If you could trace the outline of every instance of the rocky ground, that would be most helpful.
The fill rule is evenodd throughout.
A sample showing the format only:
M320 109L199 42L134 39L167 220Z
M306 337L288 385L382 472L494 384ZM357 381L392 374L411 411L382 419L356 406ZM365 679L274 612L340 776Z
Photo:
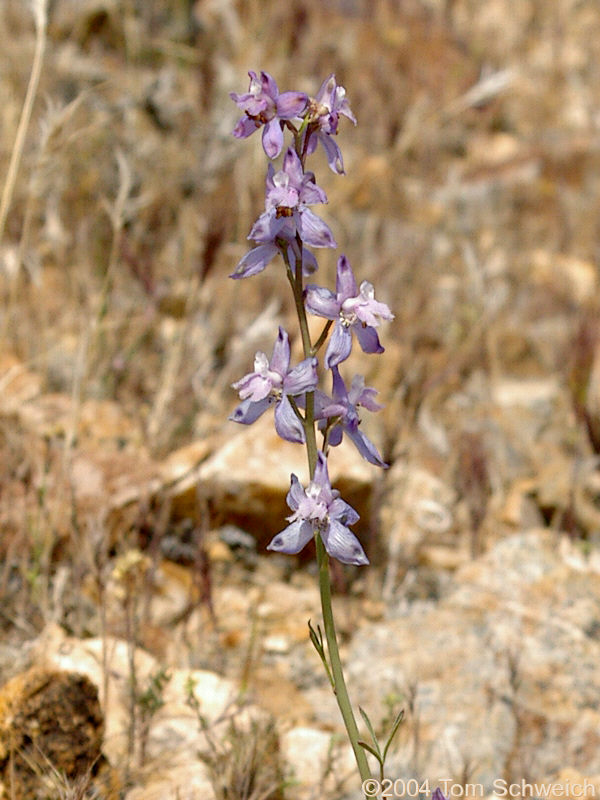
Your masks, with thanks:
M386 409L361 423L391 466L384 472L364 462L346 442L330 457L332 482L362 515L356 529L373 563L365 569L334 567L335 612L352 696L382 732L402 707L406 716L389 757L388 775L432 788L448 778L458 797L491 795L495 781L568 784L574 798L600 792L600 469L600 334L597 213L600 191L600 13L595 0L406 0L300 0L296 2L57 0L50 8L39 84L0 240L0 626L0 777L5 798L68 798L302 800L357 798L359 786L334 699L308 636L307 622L320 616L313 554L290 558L265 552L266 543L282 527L290 472L305 478L304 453L276 438L266 417L247 429L226 421L237 400L230 384L250 369L256 350L270 351L278 324L294 331L294 307L277 266L248 281L226 278L247 248L246 235L263 205L265 163L257 137L239 143L230 136L238 114L227 93L246 90L248 69L267 69L283 87L314 92L331 71L345 87L359 125L340 127L347 176L334 176L317 156L314 166L330 200L324 215L360 279L367 278L397 316L381 330L385 355L355 357L354 365L379 392ZM36 50L33 15L21 0L6 0L0 7L2 124L0 154L5 186ZM334 277L336 252L319 259L324 283Z

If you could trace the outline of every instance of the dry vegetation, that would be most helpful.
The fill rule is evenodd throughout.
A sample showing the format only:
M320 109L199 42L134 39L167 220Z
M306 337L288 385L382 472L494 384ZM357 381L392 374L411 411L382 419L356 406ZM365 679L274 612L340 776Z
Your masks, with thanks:
M314 91L331 71L346 88L359 124L340 126L347 177L337 178L317 158L317 171L331 201L324 214L360 276L369 278L397 316L383 334L388 354L360 362L385 402L382 443L386 458L424 464L456 488L459 510L452 536L469 538L475 553L501 532L510 488L525 480L540 519L594 544L600 532L597 486L583 511L574 501L600 450L600 338L598 278L600 183L600 13L595 0L295 0L146 0L57 0L50 4L41 74L0 241L0 526L0 624L8 641L17 647L53 619L79 635L101 630L104 583L120 548L147 543L151 526L169 527L169 509L139 508L118 541L107 541L104 510L74 507L72 465L78 451L93 451L120 470L161 459L180 446L226 432L226 418L235 400L229 384L247 370L256 349L270 350L275 324L294 319L284 279L273 266L259 278L236 283L226 278L248 246L244 238L263 204L264 157L257 139L237 143L229 134L238 116L227 92L245 90L247 69L266 69L282 87ZM36 50L34 18L25 0L5 0L0 6L1 70L0 174L7 176ZM520 380L526 394L557 387L547 411L539 417L528 406L509 428L497 415L493 392ZM331 277L337 254L325 253L321 262L324 278ZM560 490L547 492L547 474L559 475Z

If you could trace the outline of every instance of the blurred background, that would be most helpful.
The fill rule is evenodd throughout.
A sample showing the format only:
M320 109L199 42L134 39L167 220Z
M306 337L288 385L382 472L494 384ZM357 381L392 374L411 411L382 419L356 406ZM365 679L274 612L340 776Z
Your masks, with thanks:
M595 0L335 0L53 0L35 24L36 3L5 0L0 5L0 172L3 176L5 216L0 241L0 319L1 623L11 647L19 649L53 621L74 637L110 632L135 639L165 664L175 622L164 625L142 614L134 635L111 616L105 588L121 555L135 551L148 557L155 570L166 560L189 571L172 579L185 588L182 613L201 608L203 651L188 647L185 660L248 681L248 605L227 631L228 600L218 601L225 582L241 587L289 580L293 562L265 557L264 545L284 510L284 489L264 489L280 516L267 522L263 505L244 513L198 468L241 432L226 421L237 400L230 384L249 371L257 349L270 353L278 323L294 331L294 310L284 274L275 262L259 277L235 282L227 278L250 245L245 237L264 206L265 158L258 135L239 142L230 134L240 114L228 93L247 91L249 70L270 72L283 90L315 92L331 72L345 88L358 126L342 118L338 137L347 175L334 176L319 149L311 165L330 200L321 212L339 241L339 252L318 252L321 285L332 285L337 255L346 253L359 280L368 279L396 317L380 331L387 352L378 358L356 354L354 369L378 389L386 409L362 422L391 466L387 474L339 475L359 505L373 570L336 575L342 602L359 604L341 626L349 641L362 618L380 620L403 603L440 601L456 575L515 536L535 529L554 554L564 547L577 558L594 559L600 533L600 325L598 283L600 180L600 10ZM14 180L7 178L36 53L41 70ZM245 439L230 457L243 471L256 443ZM9 678L19 665L11 649L3 670ZM541 759L540 776L550 772L553 758ZM169 493L183 474L186 491ZM589 613L600 621L600 600Z

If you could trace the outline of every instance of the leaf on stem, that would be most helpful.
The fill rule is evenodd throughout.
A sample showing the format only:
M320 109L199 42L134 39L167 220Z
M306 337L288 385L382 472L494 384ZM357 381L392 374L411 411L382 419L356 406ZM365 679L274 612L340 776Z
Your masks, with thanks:
M381 767L383 767L383 762L382 757L380 752L363 740L359 739L358 743L362 748L366 750L374 756L377 760Z
M333 676L328 663L323 642L323 634L319 625L317 625L317 630L314 629L309 618L308 624L310 639L322 662L327 674L329 681L335 692L335 684Z
M359 706L359 711L366 725L372 740L373 748L366 743L359 741L361 745L375 756L380 764L383 765L384 761L374 729L370 720L367 714L363 708Z
M389 735L384 748L383 755L384 763L390 746L404 718L404 709L401 709L395 719L393 724Z

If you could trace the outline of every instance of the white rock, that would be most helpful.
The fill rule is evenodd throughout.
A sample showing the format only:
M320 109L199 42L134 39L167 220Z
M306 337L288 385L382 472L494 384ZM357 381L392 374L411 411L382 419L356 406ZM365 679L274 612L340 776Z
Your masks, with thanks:
M408 715L399 733L398 748L392 752L389 774L403 775L411 767L415 725L418 729L420 753L419 774L423 778L454 774L460 763L473 766L468 780L482 783L489 793L493 780L503 773L514 747L541 774L549 774L565 763L588 773L600 771L600 755L597 746L583 744L597 741L600 719L598 709L600 644L597 633L600 583L591 563L588 569L567 562L558 536L548 530L535 530L501 539L485 556L459 567L440 601L398 605L396 617L358 629L347 654L347 676L354 702L365 708L377 727L386 709L385 698L397 694ZM312 703L321 720L334 720L335 703L324 690L312 693Z
M169 671L161 696L163 703L151 720L146 745L146 756L149 761L174 767L194 765L198 758L198 753L207 749L206 735L201 728L199 714L218 740L226 724L225 720L233 715L242 728L256 711L250 707L241 711L237 703L238 691L233 682L209 671L177 669ZM58 626L49 626L34 649L34 653L45 665L86 674L98 688L100 700L105 716L105 734L103 750L113 765L123 764L131 724L130 695L131 678L129 645L124 641L108 637L104 641L99 638L82 640L66 636ZM140 648L136 648L134 655L138 691L142 693L162 670L159 662ZM192 693L197 705L197 711L190 702Z
M352 780L357 781L357 772L352 751L349 744L334 746L331 734L315 728L298 726L283 734L280 741L281 753L284 759L286 770L292 782L286 793L286 800L302 800L318 796L323 797L338 796L340 786L350 786Z
M134 788L127 793L125 800L196 800L200 798L204 800L213 800L215 794L207 773L207 768L201 761L195 763L164 770L165 774L157 773L146 780L143 786Z

